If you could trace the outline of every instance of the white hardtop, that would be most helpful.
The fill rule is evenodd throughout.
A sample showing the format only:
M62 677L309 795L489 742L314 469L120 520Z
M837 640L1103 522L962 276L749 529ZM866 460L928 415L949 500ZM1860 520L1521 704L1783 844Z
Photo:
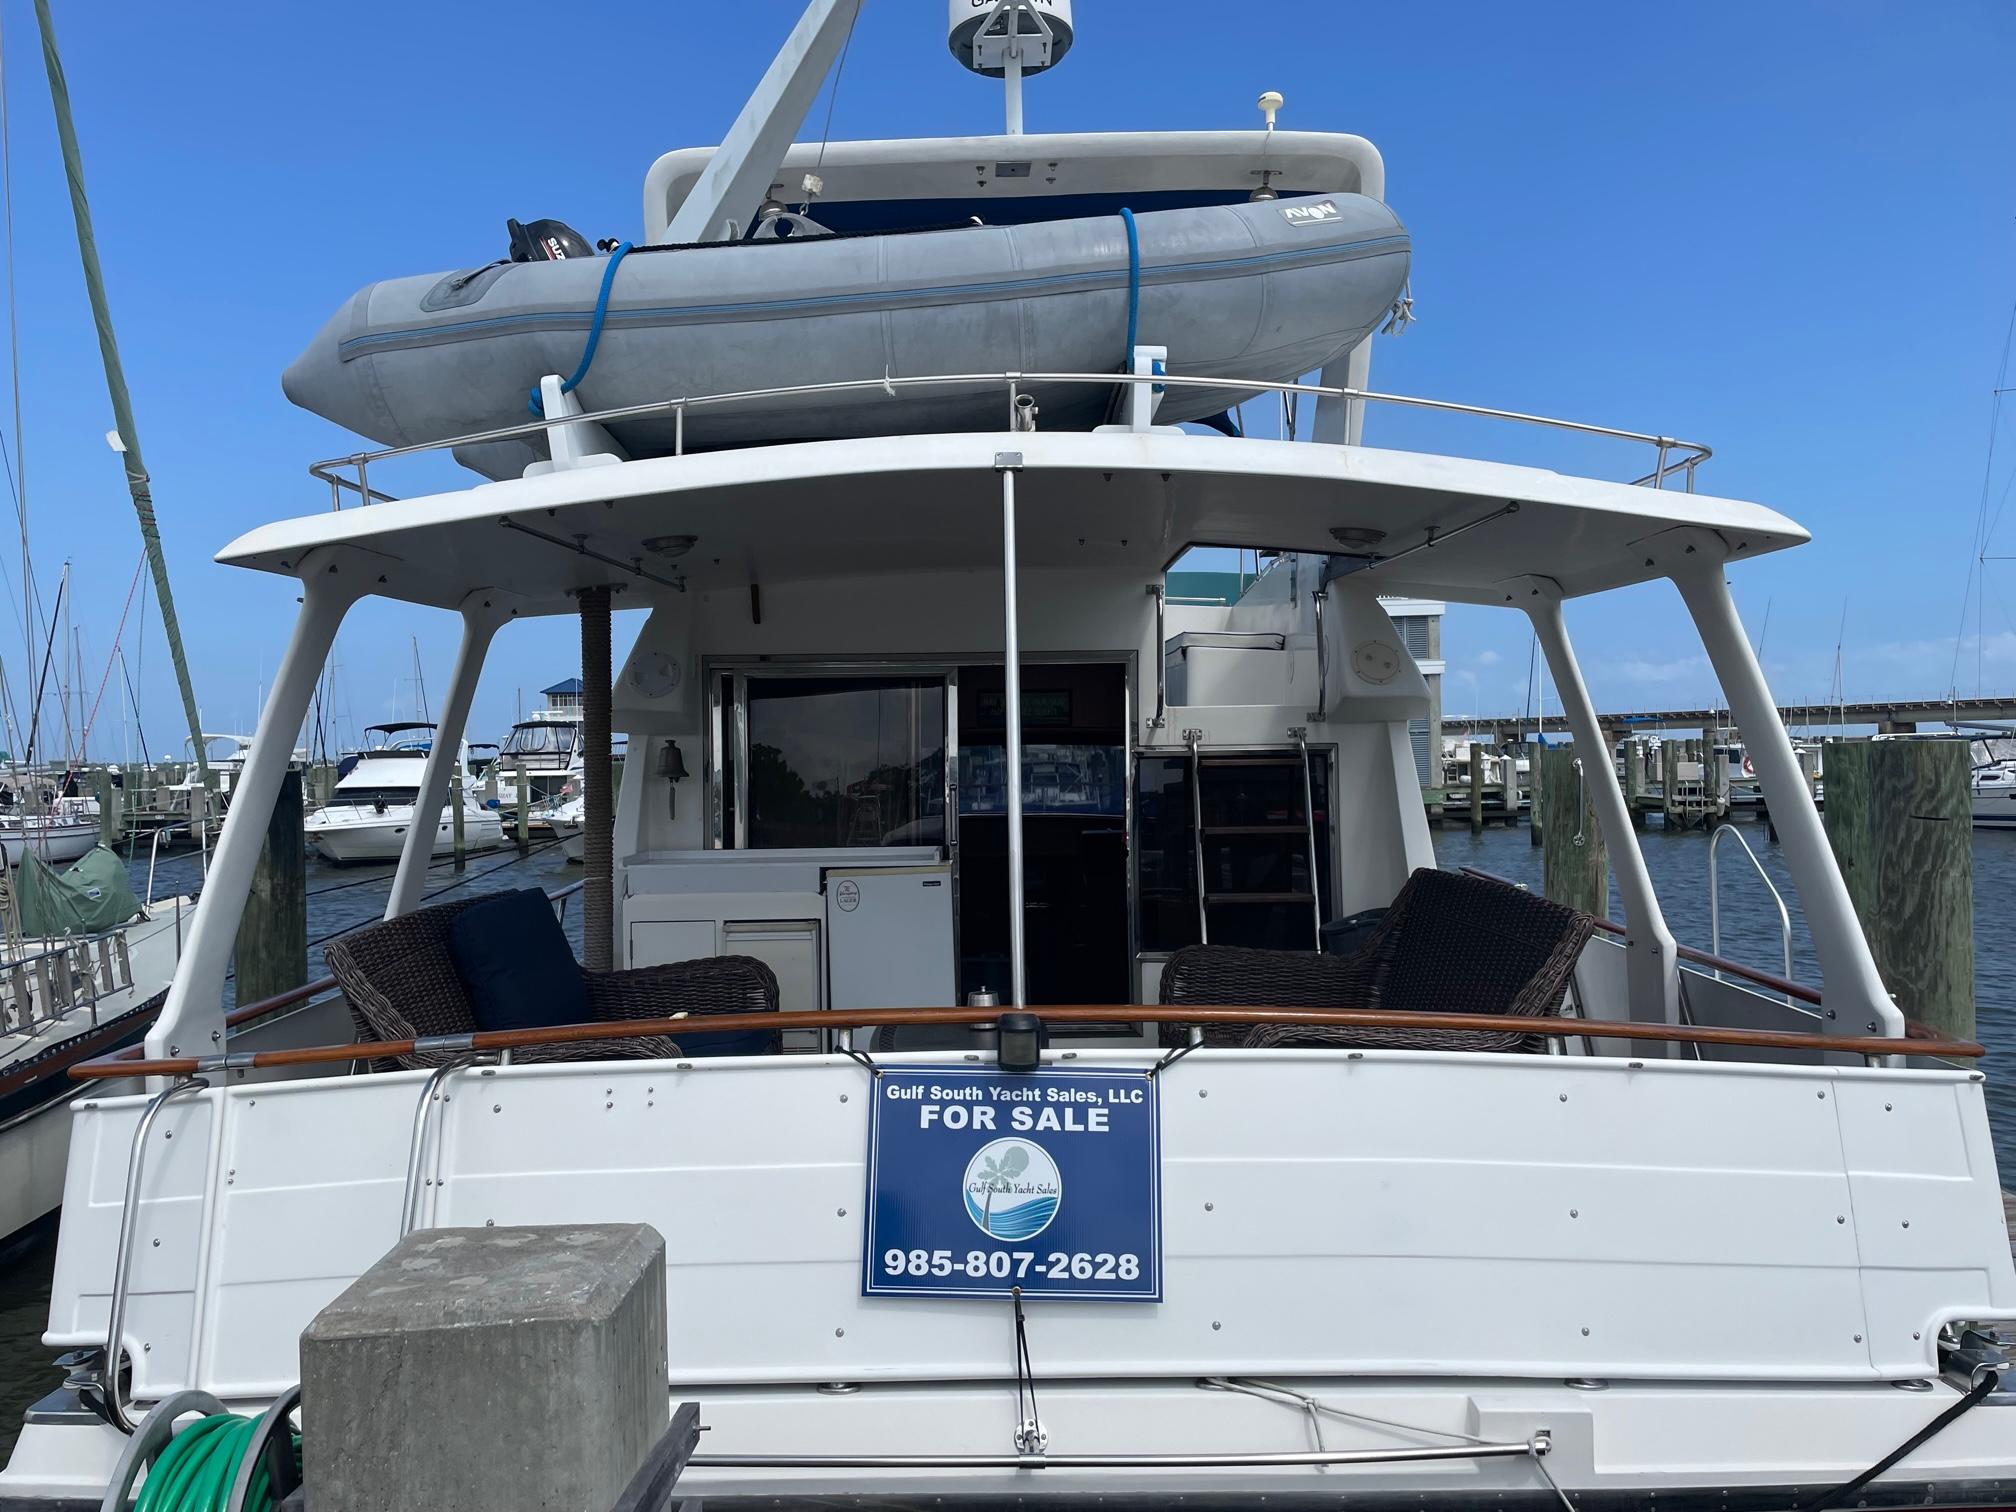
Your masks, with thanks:
M809 203L815 221L825 205L917 202L922 220L936 207L1090 196L1130 196L1144 209L1159 196L1174 194L1249 193L1265 185L1285 194L1357 193L1383 198L1385 173L1378 150L1364 137L1342 133L1247 129L1214 131L1058 133L796 143L786 152L769 188L770 196L795 208L806 202L803 175L816 170L823 187ZM658 157L646 175L643 212L647 243L665 242L667 227L718 149L704 146L674 150Z
M1375 448L1151 431L917 435L795 444L610 463L274 522L243 535L218 554L219 562L297 576L320 572L367 572L375 595L455 609L476 593L511 615L573 613L579 589L621 582L624 607L639 607L688 590L1000 567L999 458L1012 453L1023 467L1018 548L1023 567L1092 569L1154 577L1194 545L1266 546L1285 551L1338 553L1338 531L1380 531L1372 573L1381 594L1506 604L1534 577L1553 581L1568 598L1656 579L1673 569L1651 545L1663 536L1691 551L1708 531L1725 560L1753 556L1805 542L1806 530L1762 505L1488 461ZM653 544L692 535L676 557L654 554Z

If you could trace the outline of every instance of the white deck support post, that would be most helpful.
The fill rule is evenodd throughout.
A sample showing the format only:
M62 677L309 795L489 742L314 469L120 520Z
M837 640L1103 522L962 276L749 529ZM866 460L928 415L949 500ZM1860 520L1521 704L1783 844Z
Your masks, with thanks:
M266 824L292 758L294 744L331 645L351 605L365 592L366 573L330 565L320 571L304 566L302 606L261 715L246 764L233 783L231 817L227 816L208 866L201 907L196 910L164 1008L145 1039L146 1054L151 1058L220 1053L226 1036L222 994L239 923L265 838Z
M666 227L664 242L673 244L724 241L749 226L865 0L811 0L704 170Z
M1002 480L1002 506L1004 597L1004 634L1005 778L1007 802L1010 936L1011 1002L1018 1009L1026 1006L1021 706L1019 676L1019 646L1015 479L1023 464L1021 452L999 452L994 462Z
M491 602L478 595L462 608L463 632L445 700L413 808L384 916L388 920L411 912L421 899L444 804L459 755L473 697L492 639L506 616L493 608Z
M1359 445L1362 440L1365 400L1318 397L1310 434L1312 440L1333 444ZM1362 390L1369 389L1372 339L1370 334L1347 354L1341 364L1333 361L1322 370L1319 380L1322 386ZM1382 155L1367 141L1355 157L1360 179L1358 192L1383 203L1387 189Z
M1724 574L1726 547L1711 533L1696 532L1682 564L1670 574L1701 637L1755 770L1812 935L1826 999L1820 1026L1827 1033L1904 1035L1904 1018L1882 982L1791 743L1740 620Z
M1680 1023L1678 960L1675 941L1665 921L1619 785L1614 779L1598 717L1567 635L1558 585L1536 578L1526 607L1564 708L1566 719L1585 762L1597 762L1588 772L1588 789L1611 863L1625 915L1629 1007L1634 1021ZM1562 837L1550 835L1547 843L1560 843ZM1473 744L1473 764L1479 748Z

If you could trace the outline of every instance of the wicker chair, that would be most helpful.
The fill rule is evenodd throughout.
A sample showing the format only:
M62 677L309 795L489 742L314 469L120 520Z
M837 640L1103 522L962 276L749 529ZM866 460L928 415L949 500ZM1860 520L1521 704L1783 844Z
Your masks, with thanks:
M449 927L456 915L483 899L476 897L423 909L340 936L324 948L329 971L342 986L359 1039L395 1040L477 1031L473 1007L455 970L448 947ZM723 956L618 972L585 972L591 1018L596 1022L776 1010L779 1002L777 981L768 965L749 957ZM682 1053L677 1042L662 1035L538 1047L512 1052L518 1063L673 1057ZM422 1051L392 1059L391 1063L406 1068L437 1066L462 1057L463 1051Z
M1414 872L1365 946L1350 956L1205 945L1183 948L1171 958L1160 981L1164 1005L1261 1005L1304 1008L1352 1008L1536 1017L1555 1015L1595 922L1590 916L1502 884L1431 868ZM1206 1045L1370 1047L1535 1052L1545 1048L1543 1035L1286 1024L1199 1024ZM1192 1024L1164 1024L1162 1044L1186 1044Z

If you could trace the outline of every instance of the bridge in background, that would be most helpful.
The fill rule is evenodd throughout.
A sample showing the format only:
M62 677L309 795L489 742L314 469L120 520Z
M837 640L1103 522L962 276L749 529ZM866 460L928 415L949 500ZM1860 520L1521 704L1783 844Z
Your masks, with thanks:
M2016 735L2016 695L1968 698L1895 699L1837 704L1778 706L1779 718L1790 728L1820 731L1830 727L1875 727L1880 734L1915 733L1925 726L1941 730L2007 726ZM1697 709L1605 712L1598 716L1602 726L1615 740L1631 734L1682 729L1694 734L1731 725L1727 709ZM1445 709L1441 723L1445 734L1482 735L1496 742L1522 741L1544 729L1559 735L1566 729L1558 713L1544 720L1534 715L1491 717L1457 715Z

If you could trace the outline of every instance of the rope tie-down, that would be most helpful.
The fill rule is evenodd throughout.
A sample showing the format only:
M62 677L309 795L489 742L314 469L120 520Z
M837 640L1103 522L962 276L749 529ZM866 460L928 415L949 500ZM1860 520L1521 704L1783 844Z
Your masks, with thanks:
M580 359L574 373L560 385L563 394L572 392L587 375L595 357L605 324L614 277L621 262L633 249L633 244L627 241L617 245L610 253L601 282L588 333ZM528 410L536 416L545 417L539 385L534 385L529 392Z

